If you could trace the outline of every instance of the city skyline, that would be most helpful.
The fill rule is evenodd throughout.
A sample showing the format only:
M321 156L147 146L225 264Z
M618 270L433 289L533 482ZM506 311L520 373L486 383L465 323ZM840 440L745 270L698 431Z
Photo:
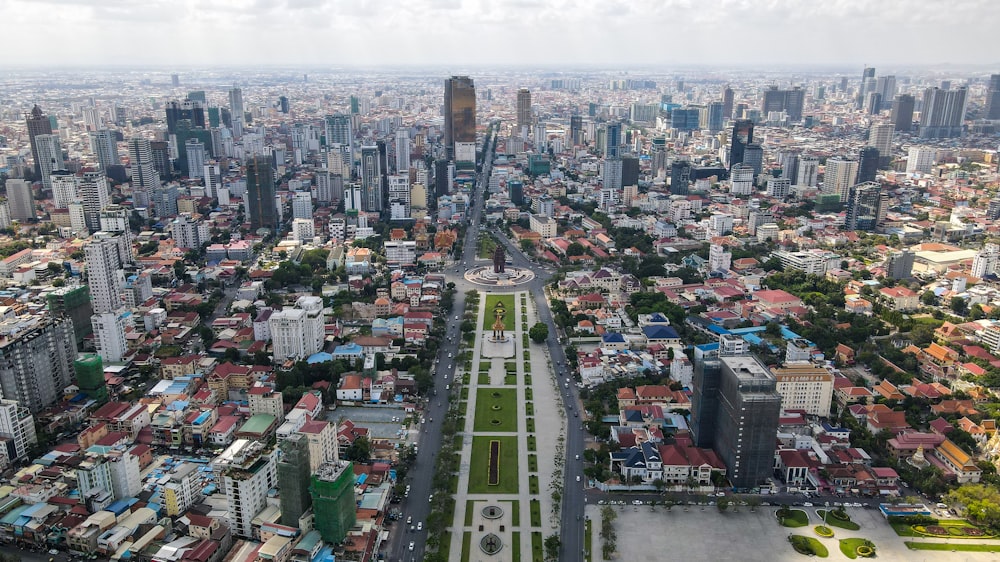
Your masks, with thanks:
M979 0L956 0L942 15L939 2L888 2L875 4L852 0L809 5L785 0L766 3L723 0L714 5L667 1L579 3L525 0L486 2L470 0L423 0L397 5L336 0L302 0L264 3L257 0L157 1L123 0L112 4L88 0L11 0L0 11L9 25L11 42L33 45L10 64L44 67L74 65L327 65L528 65L619 66L706 65L751 66L755 64L828 66L887 65L991 64L997 58L987 46L1000 19L1000 6ZM80 31L128 25L129 36L169 38L140 48L109 52L104 34ZM286 37L322 33L321 48L287 49ZM33 40L37 21L46 21L47 43Z

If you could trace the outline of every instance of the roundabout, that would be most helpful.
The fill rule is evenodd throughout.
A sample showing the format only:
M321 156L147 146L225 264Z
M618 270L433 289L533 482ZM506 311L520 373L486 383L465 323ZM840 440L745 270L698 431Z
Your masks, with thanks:
M476 285L498 287L511 287L528 283L534 279L535 275L531 270L511 267L507 267L501 272L496 272L492 266L479 266L467 270L464 274L465 280Z

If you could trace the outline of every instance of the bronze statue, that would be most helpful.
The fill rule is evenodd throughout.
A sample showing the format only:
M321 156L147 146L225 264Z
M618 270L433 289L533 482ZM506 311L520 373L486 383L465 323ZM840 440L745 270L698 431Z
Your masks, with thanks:
M505 267L505 253L502 245L498 244L495 249L493 256L494 273L499 274L504 273Z
M494 341L503 341L504 339L505 322L504 321L506 313L505 308L502 303L503 302L498 301L494 308L493 312L495 317L495 321L492 326Z

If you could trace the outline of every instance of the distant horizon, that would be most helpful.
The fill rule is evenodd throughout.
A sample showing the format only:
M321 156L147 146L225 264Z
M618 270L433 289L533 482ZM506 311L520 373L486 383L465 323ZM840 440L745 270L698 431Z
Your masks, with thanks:
M81 66L103 68L173 68L289 66L293 68L337 67L448 68L692 68L706 67L765 69L859 68L865 64L893 68L998 67L996 31L1000 26L1000 4L986 0L911 0L803 2L799 0L704 0L410 0L404 3L350 0L7 0L0 9L8 44L24 46L16 51L17 62L4 68L61 68Z

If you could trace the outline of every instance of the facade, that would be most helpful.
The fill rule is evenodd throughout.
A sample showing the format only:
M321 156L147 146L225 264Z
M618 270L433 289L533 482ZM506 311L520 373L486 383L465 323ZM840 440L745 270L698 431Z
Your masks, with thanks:
M963 87L953 90L936 88L929 88L924 91L920 115L919 136L923 138L953 138L962 136L966 110L967 98L967 89Z
M13 462L27 460L30 447L37 443L37 437L34 419L29 409L12 399L1 399L0 404L0 437L5 438L4 444L6 448L5 454L6 458Z
M872 182L876 180L877 173L881 159L879 149L872 146L865 146L859 152L859 165L857 183Z
M473 79L467 76L453 76L445 80L444 101L444 142L449 159L454 159L456 156L455 143L476 143L476 93Z
M65 169L65 163L60 139L58 135L54 134L40 134L35 137L35 145L38 155L41 178L43 185L46 189L51 189L51 183L50 176L53 171Z
M856 160L844 157L835 157L827 160L826 162L822 192L829 194L838 194L842 203L846 202L848 197L850 187L855 184L858 173L859 162Z
M172 469L163 488L164 505L168 516L176 517L183 514L202 497L200 481L198 471L198 465L186 461Z
M319 531L324 541L331 543L338 543L343 540L356 521L356 511L354 491L354 477L352 463L344 461L333 463L324 463L312 476L310 491L313 505L315 530Z
M670 174L671 179L670 184L670 193L678 195L688 195L692 168L690 162L680 160L676 160L671 163Z
M274 447L265 443L248 439L238 439L212 461L212 467L217 476L217 482L226 495L228 503L227 523L234 536L252 539L260 538L254 536L253 519L267 506L267 495L269 490L277 486L276 463L277 452Z
M68 318L57 318L40 316L23 316L0 322L0 388L3 398L16 401L34 414L62 397L64 389L73 382L73 361L77 355L72 323Z
M734 122L732 133L732 137L729 160L729 166L731 167L736 164L743 163L745 150L746 146L753 143L753 130L754 128L753 121L745 119L739 119Z
M253 230L263 228L276 229L278 225L277 211L275 197L275 185L273 172L271 166L271 158L259 155L251 158L247 163L246 169L247 189L246 195L249 219Z
M361 180L362 202L361 210L369 212L383 212L383 191L382 180L383 172L382 163L377 146L362 146L361 151Z
M47 115L42 111L40 107L36 104L29 113L25 115L27 132L28 133L32 156L34 161L34 171L36 176L42 176L40 165L41 160L35 139L40 135L51 135L53 132L52 123Z
M898 280L911 278L915 254L911 251L907 250L903 250L898 252L893 252L888 258L885 269L889 278Z
M693 380L694 392L692 397L691 424L696 446L713 448L725 464L730 482L737 488L750 488L762 482L771 474L776 443L776 434L783 396L777 392L775 376L753 355L722 355L718 357L703 357L697 361Z
M100 129L89 134L91 149L102 171L106 172L110 166L118 166L120 163L115 132L109 129Z
M874 231L880 228L884 222L888 206L888 194L883 192L881 184L873 181L850 186L844 227L848 230Z
M290 527L298 527L300 518L310 508L312 501L309 490L310 478L310 453L308 440L304 435L293 433L280 441L279 446L281 457L277 464L276 474L280 491L281 524Z
M304 359L322 349L324 338L323 307L322 299L318 297L304 296L298 299L294 307L287 307L280 311L274 311L268 321L271 334L273 348L272 353L275 361L280 362L291 357L299 359Z
M517 119L516 123L517 127L517 131L521 131L525 127L530 127L532 118L531 95L530 89L522 88L518 90L516 99Z
M36 220L36 212L30 184L26 180L20 179L7 179L5 183L9 213L11 219L22 221Z
M907 133L911 132L913 128L913 115L915 107L915 100L914 96L906 94L901 94L896 96L892 103L890 117L890 121L894 126L896 131Z
M834 376L823 367L807 362L789 362L782 367L774 370L777 391L782 397L782 410L804 410L808 415L824 417L829 416L833 396Z
M78 178L77 191L78 197L83 203L85 222L88 230L92 233L100 230L100 211L112 203L107 177L104 172L86 171Z
M177 247L187 249L198 249L204 244L210 241L210 234L208 224L201 220L194 220L188 213L182 213L170 222L170 227L171 235Z
M915 173L930 174L936 157L936 150L929 147L911 147L908 152L906 171L908 173Z

